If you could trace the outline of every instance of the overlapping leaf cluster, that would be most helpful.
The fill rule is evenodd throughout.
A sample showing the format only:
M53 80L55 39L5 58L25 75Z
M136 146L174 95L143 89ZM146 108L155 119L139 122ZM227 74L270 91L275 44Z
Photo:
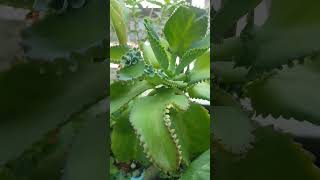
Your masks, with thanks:
M225 2L222 7L215 14L212 20L214 38L213 49L214 53L213 62L214 75L212 80L215 84L214 88L214 110L213 134L214 138L212 148L214 150L212 155L213 159L214 179L220 180L231 179L259 180L268 179L320 179L320 169L314 165L314 157L305 151L302 146L295 143L291 136L276 131L271 127L262 127L252 120L260 114L264 117L269 116L276 118L280 117L288 119L293 118L300 121L307 121L319 126L319 106L320 100L318 95L320 75L319 66L320 59L318 55L320 44L318 33L320 29L319 14L316 7L320 5L319 2L310 0L301 2L297 0L292 1L284 0L272 1L269 16L264 24L260 26L254 25L254 8L260 4L261 0L246 0L241 2L230 0ZM239 36L228 34L240 18L246 14L247 24ZM242 103L245 98L250 100L250 105Z
M107 36L106 31L108 19L107 14L107 2L98 0L61 0L36 1L0 1L2 3L17 7L25 8L36 14L35 12L41 11L41 15L30 25L26 25L20 33L22 42L17 42L17 47L21 44L25 54L11 63L9 68L0 72L0 147L0 179L6 180L37 179L107 179L107 167L106 163L107 135L103 133L107 131L106 107L107 85L109 68L105 62L94 62L95 58L105 58L107 53Z
M111 47L110 57L112 62L119 65L117 72L117 80L111 84L110 101L110 115L112 120L111 149L116 161L124 163L139 162L146 167L151 164L170 176L177 174L183 179L208 179L210 168L209 164L210 124L210 116L208 110L203 106L194 102L193 99L210 100L210 58L208 24L208 11L189 6L180 6L175 10L166 23L163 31L165 36L161 37L155 32L151 19L145 19L144 23L148 38L148 42L142 42L139 48L130 47L119 39L126 39L118 35L120 45ZM112 22L114 27L118 27L115 32L121 31L121 19ZM188 67L194 61L194 68Z

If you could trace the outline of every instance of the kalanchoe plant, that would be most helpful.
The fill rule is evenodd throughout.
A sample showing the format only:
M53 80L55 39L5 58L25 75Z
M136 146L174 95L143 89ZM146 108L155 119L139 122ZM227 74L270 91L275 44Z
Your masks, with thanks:
M28 0L18 1L0 0L0 4L12 6L10 14L16 14L16 18L0 19L0 26L1 32L0 43L4 44L5 49L0 51L0 169L0 180L59 179L70 180L107 179L107 147L106 136L108 115L106 107L108 72L109 68L107 63L93 60L106 57L107 49L107 1L101 0ZM23 13L16 13L17 8L23 8L23 12L27 11L26 19L30 20L26 26ZM3 68L3 61L10 62L7 67ZM38 11L42 11L39 16Z
M150 163L171 176L176 175L184 179L209 179L210 171L209 161L210 127L210 116L208 111L203 105L196 103L195 99L200 99L210 101L210 58L208 24L208 11L188 6L180 6L175 10L166 23L163 31L165 36L160 38L153 28L151 20L145 18L144 23L148 38L148 42L141 42L139 48L132 48L124 44L117 46L111 47L111 62L119 64L117 72L117 80L111 84L110 93L110 111L112 132L111 137L111 146L113 155L118 162L129 163L133 161L142 163L146 166ZM194 68L189 66L194 61Z
M308 0L303 2L296 0L272 0L269 17L261 26L256 26L254 22L255 17L254 10L262 0L224 1L223 7L214 13L212 20L214 42L213 46L213 78L214 86L213 127L214 141L212 145L213 171L214 180L231 180L235 179L242 180L280 180L284 179L297 180L307 179L312 180L320 179L320 169L314 165L314 157L307 153L303 146L297 144L291 136L278 131L272 127L263 127L255 120L259 117L263 120L267 118L275 123L282 119L292 122L292 118L301 121L307 121L316 125L320 125L320 116L319 112L320 100L317 94L320 90L319 81L320 77L319 54L320 41L318 34L320 28L318 8L320 5L319 1ZM239 36L232 34L234 25L240 18L247 14L247 23ZM303 124L296 121L295 124Z

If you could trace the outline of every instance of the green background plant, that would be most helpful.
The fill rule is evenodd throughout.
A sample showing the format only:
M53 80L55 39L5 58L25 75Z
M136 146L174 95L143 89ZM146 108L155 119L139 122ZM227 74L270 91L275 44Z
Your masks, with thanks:
M256 180L273 179L306 179L311 180L320 178L319 168L314 163L315 157L302 146L296 142L293 135L278 130L273 127L264 127L255 120L260 114L264 118L273 117L276 122L283 117L288 121L294 119L300 121L307 121L319 126L318 107L319 99L316 94L319 90L317 83L319 79L319 61L318 52L319 44L317 30L319 26L318 15L316 8L320 3L313 1L290 1L284 0L272 1L268 18L260 27L254 23L256 14L254 10L262 1L257 0L247 0L240 2L235 0L223 1L222 7L214 12L211 24L213 28L213 73L212 84L213 82L214 105L213 110L214 118L213 122L212 165L214 171L213 178L217 180L234 179ZM245 15L246 25L237 36L234 32L235 23ZM249 100L249 104L245 103L245 99Z
M107 179L107 172L108 168L106 152L107 146L107 112L106 103L109 67L107 63L96 61L107 56L107 34L106 28L108 28L107 2L99 0L53 0L45 1L31 0L29 1L0 1L1 4L23 9L27 18L19 20L20 27L16 35L18 40L14 42L16 47L22 48L22 56L10 57L11 61L7 68L1 69L0 76L0 140L1 144L0 153L0 180L57 179Z

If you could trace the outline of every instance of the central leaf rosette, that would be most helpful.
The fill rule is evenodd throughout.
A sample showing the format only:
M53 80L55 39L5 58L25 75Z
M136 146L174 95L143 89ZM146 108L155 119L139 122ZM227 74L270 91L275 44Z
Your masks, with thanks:
M210 66L209 37L207 33L208 23L208 12L194 7L181 6L171 15L164 28L164 38L158 36L152 25L151 20L145 19L144 23L147 33L148 42L140 43L139 48L131 48L125 45L111 47L111 60L119 65L117 72L117 79L111 86L110 103L111 101L110 113L112 120L112 150L115 157L122 162L139 161L144 163L146 159L164 172L174 172L184 165L189 165L195 158L209 149L210 139L210 117L207 109L201 105L194 103L192 99L210 100ZM190 69L192 61L195 65ZM144 156L139 152L143 152Z

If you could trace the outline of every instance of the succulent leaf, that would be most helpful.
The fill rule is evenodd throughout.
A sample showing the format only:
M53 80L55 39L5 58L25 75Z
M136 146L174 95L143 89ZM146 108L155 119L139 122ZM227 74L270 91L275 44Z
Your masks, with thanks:
M111 149L117 160L121 162L130 162L134 160L138 160L143 161L144 159L143 149L142 148L139 144L139 139L137 138L133 128L132 127L129 121L129 109L127 109L127 110L117 117L115 125L113 127L111 135Z
M210 52L208 51L196 59L194 66L194 68L190 71L189 78L190 83L195 83L201 81L210 79Z
M104 113L103 116L95 117L88 117L87 121L84 127L80 131L71 149L68 157L66 167L63 176L62 180L72 180L76 179L81 180L85 180L93 178L96 179L108 179L106 171L107 169L107 163L106 150L109 144L105 141L107 136L106 131L108 125Z
M192 98L202 99L210 101L210 82L208 81L204 81L191 85L192 86L187 89L189 96Z
M196 104L191 104L189 108L185 111L174 111L170 113L172 123L171 128L175 130L175 134L177 135L178 143L177 143L180 148L184 162L188 165L190 161L202 153L210 147L210 117L209 112L205 108L200 105Z
M146 64L150 64L151 65L155 68L159 68L160 66L159 62L158 62L154 53L150 45L145 43L143 45L143 56L146 63Z
M213 37L218 40L222 38L223 38L224 33L225 33L242 17L248 12L256 7L262 0L244 0L240 2L241 1L233 0L227 0L229 1L224 1L224 4L222 8L216 12L216 13L213 17L211 24L212 28L214 26Z
M141 53L138 49L134 48L135 49L131 49L128 51L122 56L122 60L121 63L122 67L117 71L118 80L123 81L133 80L141 77L145 72L145 63L142 57Z
M281 116L288 119L292 117L301 121L307 121L319 125L320 113L318 108L320 100L319 96L317 95L320 90L319 82L320 78L320 57L318 57L311 62L305 62L305 64L297 64L291 68L284 66L283 70L279 70L273 75L271 77L259 79L251 83L247 87L247 95L251 100L254 110L259 114L266 116L270 114L275 117Z
M130 48L126 45L118 45L116 46L111 46L110 49L110 62L116 63L119 64L121 63L122 57L125 53L126 54L129 49Z
M8 70L0 73L0 112L1 116L0 127L0 141L3 143L0 149L0 165L15 158L27 148L40 139L44 134L53 129L70 118L74 114L82 110L84 107L96 102L101 98L107 95L106 88L107 76L105 75L109 68L105 64L79 61L74 72L69 69L70 64L64 63L55 65L42 63L30 62L19 63L13 66ZM8 139L16 139L13 141L8 141Z
M153 96L149 96L140 98L136 100L132 108L130 116L130 121L139 136L139 138L143 145L143 147L147 157L149 157L150 161L161 169L165 172L171 172L177 170L179 163L179 152L173 139L174 138L166 127L165 122L167 105L172 104L179 108L187 108L189 103L187 97L183 95L175 95L170 89L166 89Z
M149 19L145 19L144 22L145 27L147 31L148 38L156 59L163 69L165 70L168 68L169 64L169 59L167 51L161 41L157 34L153 28L150 20Z
M152 85L150 84L146 81L142 81L136 80L138 81L124 82L118 81L111 84L111 88L112 90L110 94L110 112L111 114L115 112L131 101L131 100L145 91L152 88Z
M205 10L193 7L183 6L179 6L171 16L166 23L164 28L164 32L166 39L169 42L171 50L179 56L182 57L191 46L192 44L200 39L204 38L207 32L208 22L208 16Z
M88 59L94 57L106 57L106 51L107 47L106 42L107 35L105 29L108 28L106 23L108 18L107 13L104 12L107 7L107 2L99 0L89 0L83 8L75 9L71 9L63 14L65 15L49 14L40 21L27 28L23 33L23 39L22 43L26 48L26 56L34 59L48 61L64 58L70 58L71 53L80 53L84 55L89 56Z
M210 177L210 150L208 150L203 153L196 159L195 159L182 175L181 180L206 180L210 179L211 175Z
M124 17L124 8L125 8L124 4L121 4L121 2L117 0L111 0L110 3L110 11L111 21L112 25L115 30L120 44L122 45L126 45L127 43L127 28ZM105 12L104 10L103 12Z
M287 135L277 132L272 127L258 128L254 134L256 138L254 145L254 147L245 154L235 155L224 149L224 147L217 143L213 143L212 159L213 157L213 167L217 173L213 173L213 178L217 180L230 180L235 179L258 180L268 180L272 179L279 180L287 178L293 180L302 180L300 179L316 180L320 178L320 170L313 163L314 157L303 149L301 145L294 143L292 139ZM273 173L266 173L266 171L271 172Z

